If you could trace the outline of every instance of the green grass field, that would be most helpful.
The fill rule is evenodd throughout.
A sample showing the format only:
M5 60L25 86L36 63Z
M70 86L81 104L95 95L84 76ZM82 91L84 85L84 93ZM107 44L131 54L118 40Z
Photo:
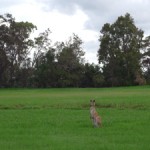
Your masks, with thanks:
M149 140L150 136L150 86L145 86L141 87L134 87L112 88L89 88L81 89L77 88L55 89L0 89L0 150L150 150L150 144ZM101 115L103 123L103 128L93 128L89 115L89 99L95 99L97 104L97 112Z

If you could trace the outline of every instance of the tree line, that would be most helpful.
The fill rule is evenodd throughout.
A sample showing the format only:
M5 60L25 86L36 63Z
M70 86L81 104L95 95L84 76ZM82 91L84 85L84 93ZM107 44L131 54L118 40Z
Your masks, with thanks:
M74 33L66 42L57 42L53 45L50 37L51 32L48 28L42 33L40 33L37 37L31 38L31 34L38 28L35 25L29 22L16 22L11 14L0 15L0 87L37 87L41 88L52 87L97 87L120 86L135 85L150 84L150 36L145 37L143 31L135 26L134 20L128 13L124 16L120 16L113 24L105 23L100 32L99 43L99 49L97 53L99 64L91 64L86 62L84 57L85 53L82 47L83 41Z

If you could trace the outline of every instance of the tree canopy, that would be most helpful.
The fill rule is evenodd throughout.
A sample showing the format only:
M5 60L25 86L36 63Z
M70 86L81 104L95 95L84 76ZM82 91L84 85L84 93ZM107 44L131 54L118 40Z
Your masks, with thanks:
M56 41L54 45L50 37L51 33L50 29L47 29L36 37L31 38L32 33L38 28L35 25L29 22L16 22L15 18L10 14L0 15L0 87L75 87L92 87L115 86L134 85L150 84L150 36L145 36L143 31L136 26L133 18L128 13L123 16L118 17L114 24L107 23L102 27L99 40L100 44L98 52L98 58L99 64L91 64L86 62L85 57L85 51L82 46L83 42L78 35L74 34L66 41Z
M120 16L113 24L105 23L101 30L101 35L99 39L100 43L100 47L98 53L98 58L99 62L103 67L103 73L105 78L106 84L110 86L127 85L144 84L144 80L142 72L142 65L143 53L144 53L143 49L147 49L146 41L147 43L148 41L144 37L144 33L142 30L135 26L134 20L128 13L124 16Z

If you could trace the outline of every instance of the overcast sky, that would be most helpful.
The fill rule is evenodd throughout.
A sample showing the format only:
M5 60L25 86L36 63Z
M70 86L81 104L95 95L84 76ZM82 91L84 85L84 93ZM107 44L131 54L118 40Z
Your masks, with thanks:
M97 63L97 53L99 46L98 40L102 26L106 23L111 23L115 22L118 16L125 15L128 11L134 19L136 26L140 28L144 31L146 35L150 35L150 0L0 0L0 14L2 15L6 13L10 13L15 17L16 21L28 21L32 23L38 27L38 32L42 32L49 27L52 32L51 36L52 42L59 41L65 41L74 33L78 35L82 39L84 43L83 47L86 54L85 56L87 61L91 63Z

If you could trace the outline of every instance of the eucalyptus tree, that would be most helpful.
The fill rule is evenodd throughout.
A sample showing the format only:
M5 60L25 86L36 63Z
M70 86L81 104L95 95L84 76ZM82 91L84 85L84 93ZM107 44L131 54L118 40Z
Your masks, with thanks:
M101 34L99 39L100 45L98 52L98 56L99 62L103 67L103 72L107 85L111 86L122 85L126 85L139 84L138 81L139 77L142 81L143 80L142 73L142 68L141 60L143 56L141 50L143 49L144 39L144 32L135 25L134 20L128 13L124 15L126 16L121 16L112 24L108 23L104 24L104 25L101 30Z
M34 51L33 59L34 77L34 81L36 85L36 86L41 87L55 87L56 85L56 77L57 77L55 72L57 71L56 66L56 57L55 50L52 45L51 42L50 36L51 32L49 28L43 32L39 34L39 36L35 38Z
M7 14L3 15L0 15L0 53L1 55L0 60L0 64L2 67L1 78L0 80L3 80L5 77L5 83L6 81L8 85L14 85L14 81L16 83L18 77L17 76L19 75L17 75L25 60L26 61L28 59L28 55L30 51L30 49L33 45L33 41L30 39L30 35L35 28L36 30L36 26L29 22L17 22L16 23L15 18L13 18L11 14Z
M77 35L73 34L73 36L69 38L69 39L66 43L62 42L63 43L57 43L56 50L57 50L58 74L59 78L58 82L59 86L65 87L68 86L72 86L76 87L80 86L82 73L82 69L84 60L84 52L81 45L82 45L83 42L82 41Z
M142 61L142 65L145 78L148 84L150 84L150 36L146 37L143 44L143 48L142 53L143 51L142 56L143 54Z

